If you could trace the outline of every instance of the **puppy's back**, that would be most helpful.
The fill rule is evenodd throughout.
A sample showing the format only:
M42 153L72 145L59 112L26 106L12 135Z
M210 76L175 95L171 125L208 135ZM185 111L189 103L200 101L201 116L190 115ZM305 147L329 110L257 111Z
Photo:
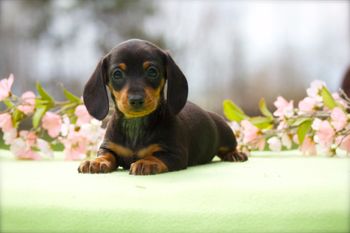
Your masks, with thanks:
M216 125L215 121L208 112L202 109L198 106L188 101L187 103L180 113L179 112L178 117L181 122L182 127L185 127L185 132L187 132L189 140L188 157L188 165L190 166L198 164L202 164L210 162L215 155L217 154L219 146L220 138L220 134Z

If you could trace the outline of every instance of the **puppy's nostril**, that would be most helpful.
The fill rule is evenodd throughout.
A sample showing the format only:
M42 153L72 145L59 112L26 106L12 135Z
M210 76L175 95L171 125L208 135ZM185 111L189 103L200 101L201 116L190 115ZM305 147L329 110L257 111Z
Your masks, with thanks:
M142 107L144 103L144 99L143 96L139 95L132 95L130 96L129 96L128 100L130 105L133 107L137 108Z

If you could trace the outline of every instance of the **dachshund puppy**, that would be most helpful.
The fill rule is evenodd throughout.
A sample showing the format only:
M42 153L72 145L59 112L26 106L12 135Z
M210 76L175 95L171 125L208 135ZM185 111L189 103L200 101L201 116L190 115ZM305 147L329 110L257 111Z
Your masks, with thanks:
M94 72L84 88L83 99L89 113L98 120L104 119L109 111L107 88L115 105L115 112L108 123L104 140L101 145L95 160L82 162L77 171L83 173L105 173L114 171L119 167L130 170L130 174L137 175L148 175L184 169L189 166L208 163L217 155L224 161L246 161L248 156L236 150L237 143L233 133L222 117L218 115L204 110L192 103L187 102L188 86L185 76L169 54L151 43L143 40L131 39L118 45L100 60Z

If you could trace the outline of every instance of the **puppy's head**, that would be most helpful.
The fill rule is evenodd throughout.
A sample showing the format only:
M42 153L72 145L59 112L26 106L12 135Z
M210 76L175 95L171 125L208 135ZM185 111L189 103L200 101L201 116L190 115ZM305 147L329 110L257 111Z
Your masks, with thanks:
M132 39L118 45L100 60L94 72L85 86L83 96L85 105L92 116L100 120L104 119L108 112L108 97L106 87L108 87L117 109L127 118L143 117L151 113L156 110L160 102L164 100L163 93L166 81L168 82L166 98L166 104L169 110L173 114L177 114L183 107L187 101L188 89L186 78L169 54L151 43L143 40Z

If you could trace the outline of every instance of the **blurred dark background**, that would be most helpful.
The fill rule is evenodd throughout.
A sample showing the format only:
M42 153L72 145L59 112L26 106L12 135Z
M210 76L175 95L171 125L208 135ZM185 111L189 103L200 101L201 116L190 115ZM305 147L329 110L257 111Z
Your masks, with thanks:
M60 84L76 94L81 96L83 87L101 56L117 44L129 38L139 38L149 40L170 51L174 58L187 76L190 87L189 99L210 110L222 113L221 102L227 98L232 99L250 114L256 114L260 97L265 97L270 106L278 95L297 101L305 96L305 90L313 79L324 80L333 92L340 87L342 79L350 62L350 1L198 1L104 0L100 1L84 0L0 0L0 79L5 78L12 72L15 76L14 91L17 95L26 90L34 90L36 81L40 81L56 98L62 98Z

